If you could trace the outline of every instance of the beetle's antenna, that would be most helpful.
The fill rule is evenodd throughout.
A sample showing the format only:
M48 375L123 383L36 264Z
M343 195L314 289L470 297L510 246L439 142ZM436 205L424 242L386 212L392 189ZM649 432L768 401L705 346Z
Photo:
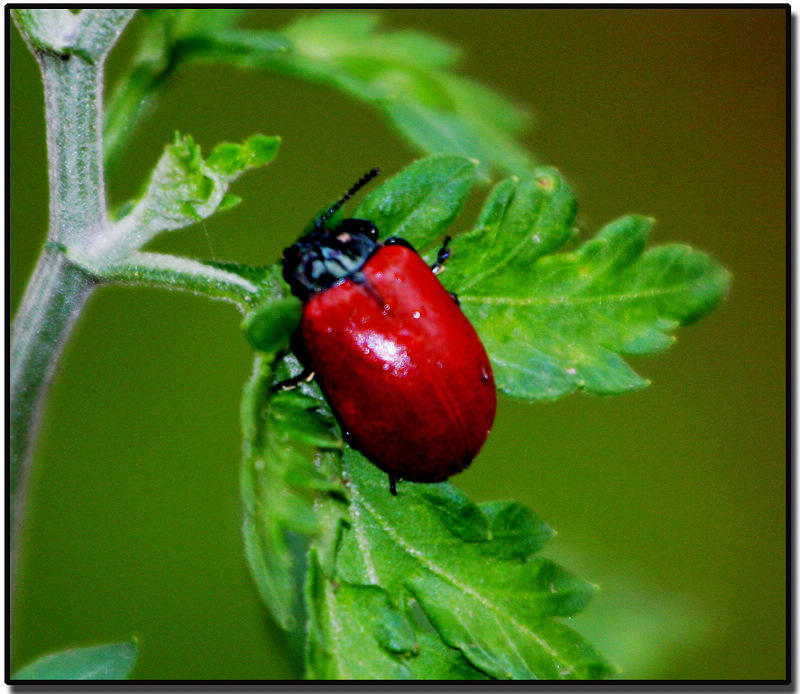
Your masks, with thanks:
M373 168L354 184L346 194L337 202L317 219L315 226L318 229L322 227L326 221L332 217L350 198L370 181L380 173L380 168Z

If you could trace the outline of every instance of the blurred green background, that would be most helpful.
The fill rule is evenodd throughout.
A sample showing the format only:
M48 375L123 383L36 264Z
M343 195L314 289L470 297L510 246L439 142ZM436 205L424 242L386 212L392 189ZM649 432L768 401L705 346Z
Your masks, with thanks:
M654 384L640 393L609 399L575 395L553 404L526 405L501 399L495 430L478 460L454 481L477 500L512 498L525 502L560 533L544 551L603 588L585 613L571 621L632 677L780 679L786 677L786 32L787 12L781 9L380 9L386 29L425 29L464 48L464 71L534 111L535 119L524 143L544 162L561 168L579 196L581 226L588 234L625 213L645 213L659 219L652 243L685 242L709 252L734 273L730 299L701 323L678 332L678 343L663 356L633 362ZM112 286L95 293L69 343L52 386L30 489L26 538L11 652L11 671L47 650L139 637L140 657L135 678L296 678L301 666L255 596L244 561L240 534L238 398L252 360L234 308L186 294ZM416 156L370 108L321 86L220 67L196 67L177 74L108 182L114 205L134 194L175 130L191 133L206 148L258 132L283 136L278 160L233 185L244 204L197 226L161 238L152 249L261 264L275 260L316 211L374 165L393 173ZM47 184L42 95L36 63L12 27L10 39L10 302L13 315L47 229ZM110 85L132 53L143 17L135 18L110 56ZM244 25L277 29L302 10L251 10ZM470 225L480 192L455 229Z

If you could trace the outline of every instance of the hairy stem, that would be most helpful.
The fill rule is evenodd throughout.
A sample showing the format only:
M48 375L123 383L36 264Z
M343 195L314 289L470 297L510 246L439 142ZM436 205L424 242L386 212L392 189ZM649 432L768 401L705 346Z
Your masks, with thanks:
M90 277L69 263L61 253L45 249L39 259L13 323L10 350L10 482L12 549L16 550L16 541L19 530L24 494L23 489L44 396L63 345L81 309L95 284ZM16 558L12 551L12 561Z
M108 51L132 15L131 10L85 10L76 15L60 10L18 10L14 16L21 33L37 59L44 84L50 193L49 243L84 249L108 228L102 161L102 107L103 63ZM24 499L24 492L35 434L40 418L45 394L63 345L94 285L90 276L74 266L61 254L46 248L40 257L12 325L10 352L10 446L11 569L14 573Z

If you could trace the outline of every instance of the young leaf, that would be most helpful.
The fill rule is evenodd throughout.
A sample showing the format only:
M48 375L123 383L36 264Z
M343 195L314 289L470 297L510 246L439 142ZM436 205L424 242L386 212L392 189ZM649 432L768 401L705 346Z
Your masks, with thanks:
M120 263L132 252L140 248L158 233L184 227L213 214L224 200L229 184L247 169L265 165L276 155L280 138L254 135L242 144L222 143L215 148L207 160L203 159L200 146L196 144L191 136L181 136L176 133L174 142L166 148L153 173L143 197L103 235L87 253L100 267Z
M454 241L443 282L458 295L463 309L479 332L492 360L497 387L513 397L536 400L556 399L579 388L593 394L612 394L638 389L648 384L620 358L625 354L640 355L661 352L674 342L668 333L712 310L727 293L729 273L705 254L679 244L643 250L653 220L629 215L609 225L575 252L552 254L572 236L576 205L572 192L555 169L540 169L528 180L509 179L498 184L487 199L476 228Z
M23 667L12 676L12 680L122 680L127 678L135 665L138 649L136 640L127 641L90 647L69 649L43 656Z

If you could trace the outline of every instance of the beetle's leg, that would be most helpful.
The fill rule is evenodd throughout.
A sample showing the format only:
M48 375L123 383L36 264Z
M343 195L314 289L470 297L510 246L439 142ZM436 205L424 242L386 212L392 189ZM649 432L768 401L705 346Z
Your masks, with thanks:
M396 478L391 474L388 475L389 479L389 490L392 496L397 496L396 485Z
M455 302L457 306L460 306L460 302L458 296L455 292L449 292L449 293L451 297Z
M431 267L432 272L435 274L439 274L444 268L444 264L451 255L451 251L448 247L451 237L449 236L445 236L443 243L437 254L437 260Z
M301 382L309 382L314 378L315 374L314 370L310 368L304 368L304 370L298 374L285 380L273 385L270 390L273 392L277 392L287 390L291 390L297 387Z

